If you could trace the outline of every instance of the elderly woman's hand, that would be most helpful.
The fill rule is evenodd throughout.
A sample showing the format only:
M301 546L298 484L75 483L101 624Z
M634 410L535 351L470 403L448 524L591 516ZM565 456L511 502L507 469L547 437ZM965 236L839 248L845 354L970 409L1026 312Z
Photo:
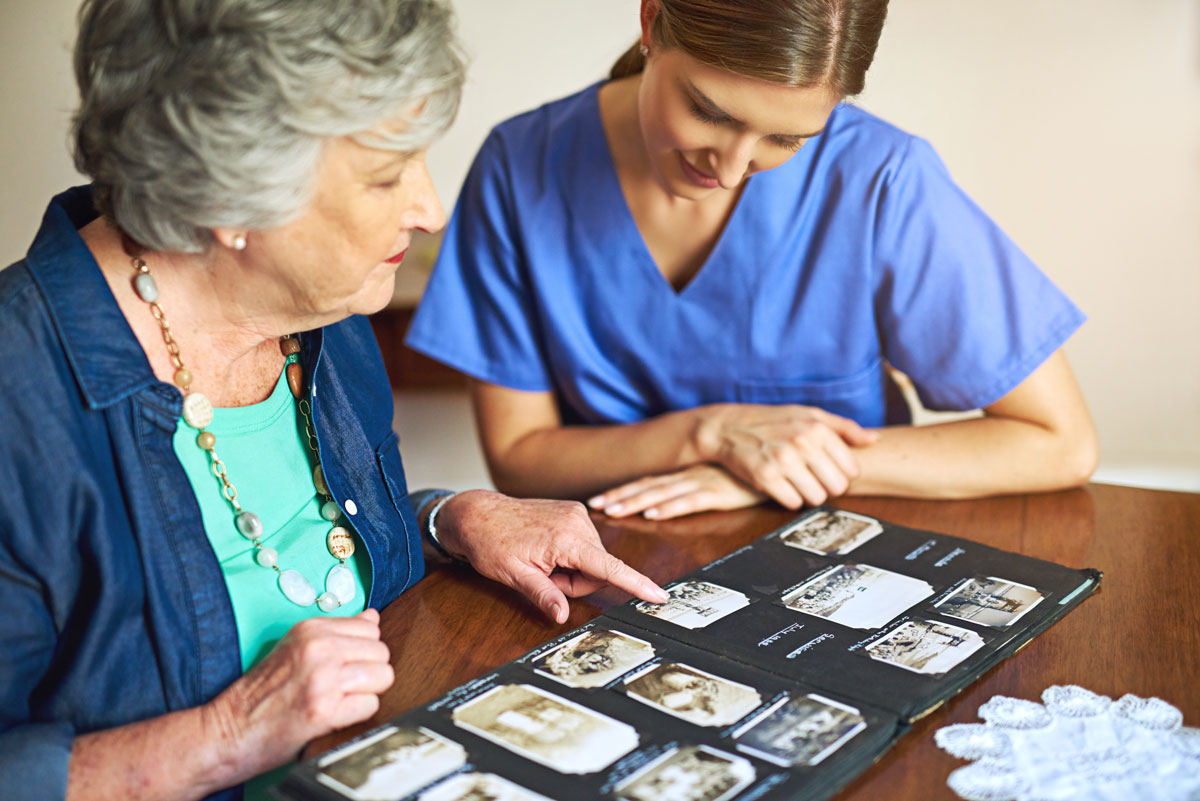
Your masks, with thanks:
M312 739L371 717L379 708L379 695L393 684L394 672L389 663L389 648L380 639L379 612L369 609L352 618L314 617L295 624L265 659L210 703L224 735L224 744L232 749L225 758L242 763L249 777L297 757L299 751Z
M438 517L438 536L449 552L464 556L478 572L520 591L557 623L564 623L568 616L567 597L584 596L609 583L646 601L665 602L669 597L659 586L606 551L584 505L576 502L533 499L517 499L490 491L474 490L458 494L445 504Z

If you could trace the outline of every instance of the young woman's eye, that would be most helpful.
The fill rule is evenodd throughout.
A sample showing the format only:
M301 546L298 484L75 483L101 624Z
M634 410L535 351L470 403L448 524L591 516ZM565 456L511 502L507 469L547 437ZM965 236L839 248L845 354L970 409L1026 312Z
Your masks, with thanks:
M710 114L703 109L694 101L689 101L689 106L690 112L694 117L703 122L710 124L718 124L724 121L724 119Z
M805 140L801 139L772 139L773 144L782 149L792 152L798 151L804 143Z
M382 189L391 189L397 187L401 181L399 176L395 178L374 184L375 188Z

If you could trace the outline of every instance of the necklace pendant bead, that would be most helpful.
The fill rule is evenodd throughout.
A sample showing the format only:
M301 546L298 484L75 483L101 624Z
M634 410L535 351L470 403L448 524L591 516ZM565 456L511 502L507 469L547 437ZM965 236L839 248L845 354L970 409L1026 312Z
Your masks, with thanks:
M153 303L157 301L159 294L155 281L148 272L139 272L135 277L133 282L135 290L141 299L147 303Z
M242 535L248 539L255 540L262 536L264 528L260 517L254 513L249 511L243 511L236 516L235 521L237 529Z
M280 572L278 582L281 590L288 599L299 606L304 607L312 605L316 599L317 595L316 591L312 585L298 570L289 569Z
M196 441L198 446L202 449L208 451L212 451L215 446L215 435L208 431L204 431L197 435Z
M174 383L183 390L186 391L190 386L192 379L192 374L185 368L179 368L175 373L173 377Z
M194 429L205 429L213 421L213 408L211 402L202 393L190 393L183 399L183 416L186 423Z
M349 530L345 527L335 526L329 532L327 536L327 547L332 556L340 560L349 559L355 552L355 543Z
M298 399L302 397L303 391L303 367L297 362L290 362L286 368L286 378L290 389L294 397Z
M273 568L277 566L278 560L278 553L275 549L268 547L263 547L256 553L255 558L258 564L266 568Z
M320 513L323 518L331 522L336 521L340 514L340 508L335 501L330 500L323 503L321 507Z
M332 593L342 605L348 604L355 599L356 589L352 571L344 565L339 564L330 569L327 575L325 584L327 592Z
M293 336L288 336L280 339L280 348L283 355L287 356L299 354L300 350L300 344L297 338Z
M317 600L318 607L324 612L332 612L341 605L338 599L332 592L326 591L319 596Z
M317 465L313 471L313 479L314 485L319 494L326 496L330 495L328 488L323 475L323 471L320 465Z

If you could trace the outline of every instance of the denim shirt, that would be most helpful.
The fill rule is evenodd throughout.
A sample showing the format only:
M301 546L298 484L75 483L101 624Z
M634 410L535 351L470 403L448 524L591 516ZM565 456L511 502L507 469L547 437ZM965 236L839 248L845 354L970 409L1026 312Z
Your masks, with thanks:
M96 218L88 187L67 190L52 201L27 258L0 272L0 599L0 788L18 788L25 801L64 799L73 737L197 706L210 700L241 675L237 630L223 576L205 533L190 484L172 449L172 436L181 413L181 392L157 379L78 230ZM397 436L391 431L394 401L369 323L360 317L300 335L305 375L311 376L312 411L326 483L370 553L372 576L368 605L380 609L421 577L423 566L419 533L407 493ZM238 786L210 796L223 801L242 797Z

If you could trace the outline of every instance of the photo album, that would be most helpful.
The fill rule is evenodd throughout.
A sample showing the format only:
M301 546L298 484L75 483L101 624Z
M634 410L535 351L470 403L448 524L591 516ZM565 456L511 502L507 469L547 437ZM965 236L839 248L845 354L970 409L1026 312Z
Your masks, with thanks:
M767 801L828 798L871 764L922 716L930 712L1052 624L1099 587L1100 572L1072 569L939 533L917 530L823 506L665 587L672 598L661 605L632 601L342 746L295 767L275 792L291 801L562 801Z

